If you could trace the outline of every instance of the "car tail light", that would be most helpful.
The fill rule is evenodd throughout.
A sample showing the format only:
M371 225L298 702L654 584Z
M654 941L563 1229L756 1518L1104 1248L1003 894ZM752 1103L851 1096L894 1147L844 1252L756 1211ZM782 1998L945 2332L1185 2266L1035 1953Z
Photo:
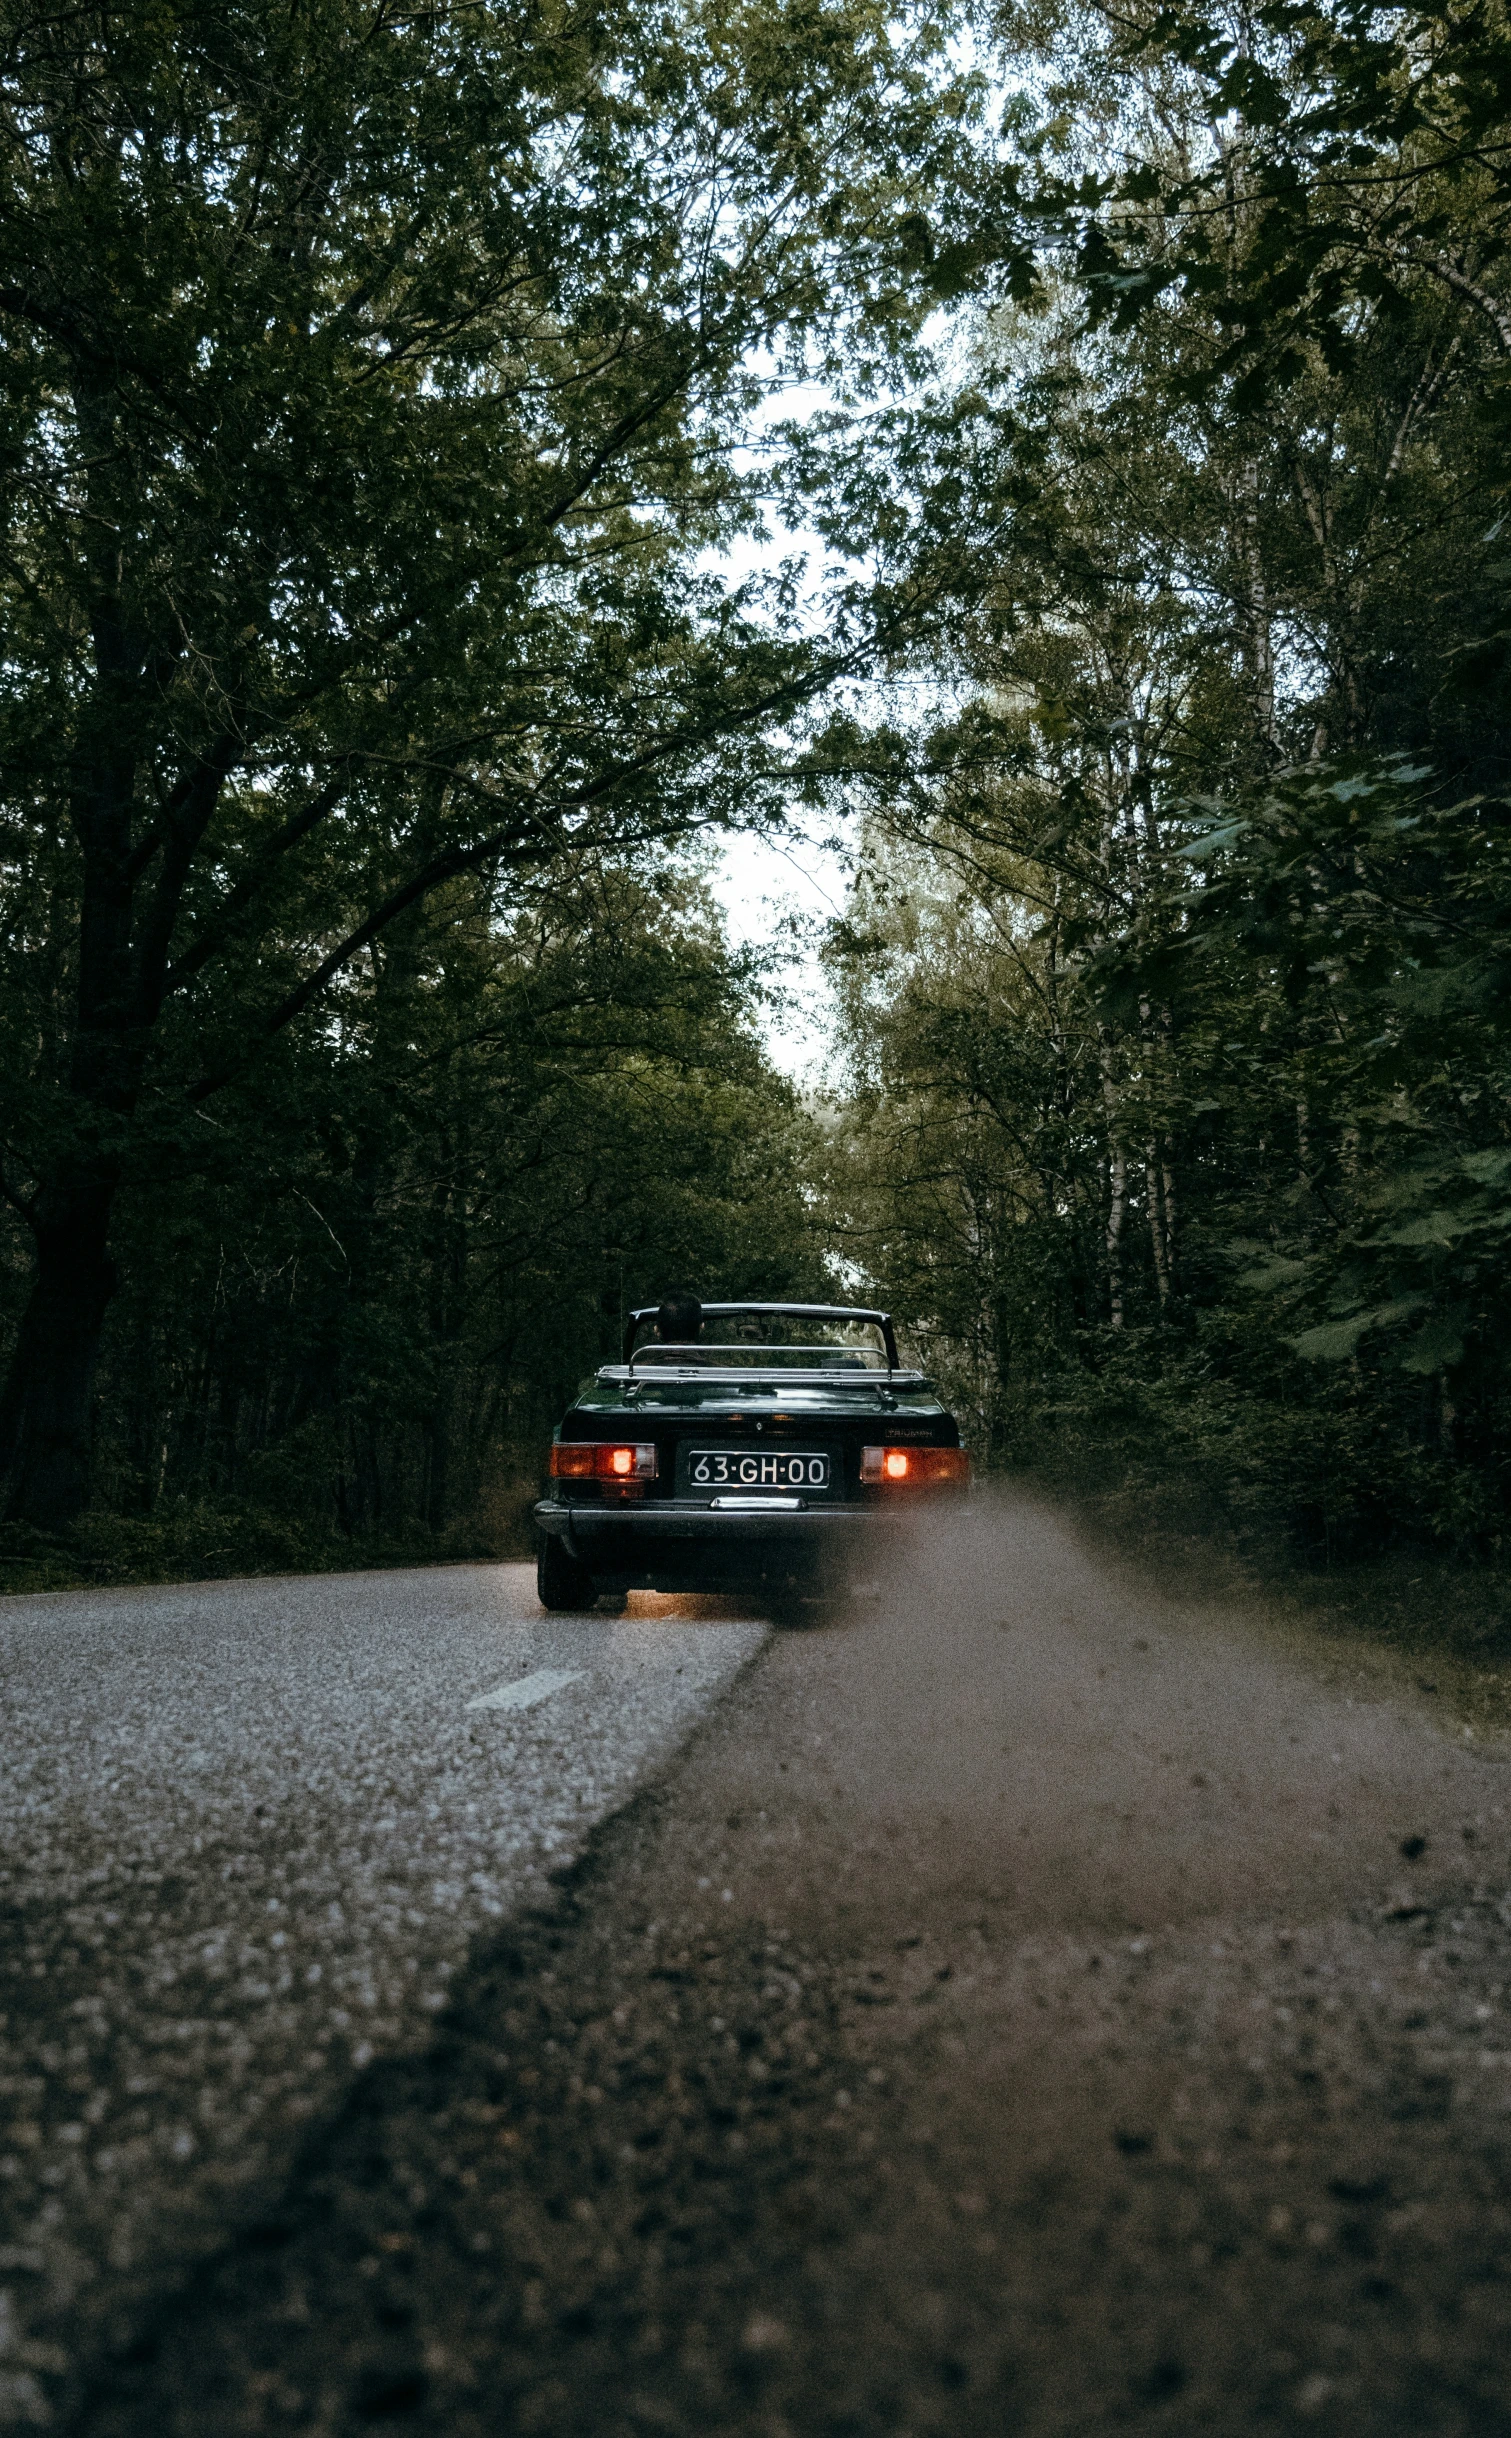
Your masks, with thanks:
M862 1450L861 1481L870 1485L915 1487L968 1484L970 1476L970 1458L964 1450L956 1448L917 1446L913 1447L867 1447Z
M549 1471L552 1478L633 1481L654 1478L657 1473L657 1451L653 1442L630 1445L592 1442L557 1442L551 1447Z

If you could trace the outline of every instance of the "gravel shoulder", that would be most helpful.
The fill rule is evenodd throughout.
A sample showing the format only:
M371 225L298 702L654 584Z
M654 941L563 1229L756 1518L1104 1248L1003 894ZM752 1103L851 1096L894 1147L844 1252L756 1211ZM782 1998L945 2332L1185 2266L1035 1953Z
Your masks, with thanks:
M1127 1581L1051 1516L1018 1502L978 1516L967 1545L917 1554L871 1611L775 1641L726 1694L675 1770L598 1833L568 1885L475 1949L428 2044L374 2064L269 2207L103 2374L78 2425L93 2438L352 2432L385 2422L418 2432L849 2438L915 2433L1258 2432L1319 2429L1502 2438L1511 2415L1511 1781L1500 1745L1461 1742L1400 1689L1348 1690L1329 1651Z
M99 2362L129 2350L144 2316L284 2186L303 2140L378 2057L423 2046L479 1936L544 1896L599 1821L630 1797L759 1648L767 1628L731 1607L663 1603L639 1618L545 1618L525 1566L471 1567L19 1598L0 1613L0 2429L66 2426Z

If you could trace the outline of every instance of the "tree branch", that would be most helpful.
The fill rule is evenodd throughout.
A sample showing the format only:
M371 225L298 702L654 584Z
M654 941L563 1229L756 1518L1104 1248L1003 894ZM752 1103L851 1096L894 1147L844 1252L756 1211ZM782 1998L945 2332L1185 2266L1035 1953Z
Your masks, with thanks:
M237 915L253 901L277 861L316 827L336 806L350 781L349 760L305 806L289 817L266 844L250 868L212 911L199 935L172 964L164 977L163 996L171 996L193 978L224 945Z
M397 916L440 885L487 860L494 852L502 858L506 833L499 833L467 849L458 848L434 859L379 905L270 1011L257 1030L252 1047L269 1040L293 1021L356 954L380 934ZM196 1106L232 1081L245 1063L241 1057L200 1077L185 1096Z

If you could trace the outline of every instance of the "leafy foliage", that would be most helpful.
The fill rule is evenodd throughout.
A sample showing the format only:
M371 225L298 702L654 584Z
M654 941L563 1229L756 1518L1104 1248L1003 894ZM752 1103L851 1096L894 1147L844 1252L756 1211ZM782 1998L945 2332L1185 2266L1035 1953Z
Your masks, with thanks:
M552 1423L585 1369L615 1354L626 1309L680 1277L729 1279L736 1291L811 1290L818 1275L802 1190L806 1131L790 1090L773 1075L750 1027L761 976L728 953L695 881L660 861L639 870L603 865L504 913L478 882L455 883L351 969L332 1003L333 1022L289 1027L275 1049L199 1116L197 1141L164 1136L122 1182L114 1237L123 1274L103 1346L97 1474L108 1506L173 1531L175 1515L246 1513L367 1544L471 1533L473 1546L513 1546Z
M900 20L874 0L687 0L674 8L442 5L408 12L359 0L244 8L235 0L175 0L149 11L0 9L0 421L5 1027L0 1184L33 1239L34 1267L0 1410L0 1464L16 1516L67 1519L89 1495L91 1386L121 1266L116 1197L153 1168L189 1173L210 1111L291 1030L335 1024L331 990L417 909L474 877L497 895L586 873L719 822L755 825L776 815L786 724L924 607L850 587L821 635L798 620L787 576L730 582L715 554L760 523L763 470L739 449L764 395L800 373L906 362L934 289L917 206L950 192L971 106L927 6Z
M679 1270L739 1288L821 1289L820 1237L896 1304L999 1454L1104 1451L1203 1482L1233 1515L1281 1514L1314 1547L1409 1529L1483 1546L1503 1530L1511 1414L1502 1380L1511 1202L1507 167L1511 34L1481 2L1066 11L1037 0L972 13L973 57L1007 62L996 125L947 12L860 0L685 0L667 10L271 8L182 0L148 20L14 4L0 18L8 141L0 166L0 479L5 499L0 1100L11 1365L0 1421L11 1512L30 1528L73 1516L94 1487L145 1517L231 1499L306 1532L471 1531L551 1403L613 1338L622 1304ZM793 789L858 817L857 888L828 948L848 1072L841 1100L813 1119L769 1070L752 1029L763 979L725 948L696 881L699 832L780 822ZM789 565L735 582L718 555L759 535L770 499L833 554L822 619ZM828 408L786 429L768 411L784 383L821 374Z
M1313 1549L1414 1530L1482 1546L1503 1530L1511 1434L1501 1355L1511 1324L1508 729L1500 647L1504 523L1506 30L1482 10L1320 13L1277 7L1239 22L1168 9L1086 20L1015 15L1012 35L1038 44L1058 117L1039 125L1031 150L1045 215L1075 246L1075 283L1061 253L1035 310L988 308L964 387L928 403L928 465L953 467L964 530L991 541L962 587L949 712L852 739L846 783L863 791L868 837L853 910L832 941L851 1074L831 1162L831 1195L851 1256L901 1286L916 1330L953 1371L986 1443L1017 1460L1087 1462L1096 1445L1138 1474L1196 1479L1236 1518L1284 1517Z

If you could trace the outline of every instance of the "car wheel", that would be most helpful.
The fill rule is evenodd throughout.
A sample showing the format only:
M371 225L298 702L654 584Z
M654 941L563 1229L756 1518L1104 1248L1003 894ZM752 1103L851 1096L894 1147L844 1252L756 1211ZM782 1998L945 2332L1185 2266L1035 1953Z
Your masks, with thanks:
M591 1575L566 1549L555 1535L544 1535L540 1543L537 1560L537 1593L541 1605L549 1611L578 1611L592 1609L597 1594Z

